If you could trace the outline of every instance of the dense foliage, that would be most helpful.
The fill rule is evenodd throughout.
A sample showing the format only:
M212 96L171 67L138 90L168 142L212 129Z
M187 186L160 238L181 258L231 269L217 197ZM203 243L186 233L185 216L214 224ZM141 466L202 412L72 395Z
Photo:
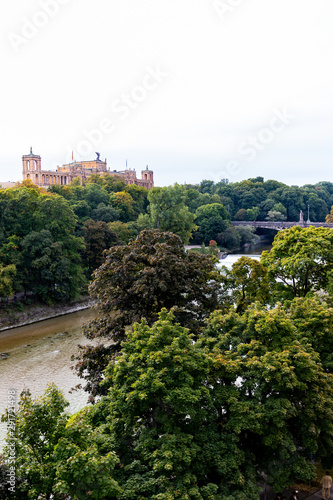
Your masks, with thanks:
M313 457L331 465L333 440L333 376L322 347L326 337L332 338L333 311L316 299L300 298L287 307L279 306L272 310L259 305L249 307L244 313L215 311L197 340L191 332L177 323L172 313L162 310L157 321L149 326L146 320L135 324L119 354L108 366L102 383L107 392L95 406L88 408L69 418L63 411L66 405L63 397L54 386L49 387L44 396L33 401L29 393L23 393L17 414L14 440L16 448L19 498L37 498L38 493L49 499L51 489L59 500L68 492L75 499L129 499L170 500L174 499L223 500L257 500L260 489L266 479L276 491L288 486L297 478L308 482L314 475ZM315 326L324 316L325 336Z
M72 499L135 500L257 500L260 488L266 480L277 491L291 485L296 478L309 482L314 476L313 457L330 468L333 464L333 279L332 229L294 227L277 234L271 251L263 253L260 262L244 256L229 269L215 267L216 242L230 248L252 240L253 232L247 228L233 229L229 219L250 220L298 220L300 210L310 209L311 220L325 220L332 204L333 184L326 183L300 188L258 178L237 183L203 181L199 186L176 186L148 191L111 177L92 177L86 185L54 186L47 192L27 182L14 189L0 190L0 299L19 291L47 302L70 300L86 289L92 276L90 288L98 316L84 327L85 336L102 340L98 347L83 346L77 367L95 404L70 417L66 413L67 402L56 386L49 386L44 396L34 400L28 390L22 393L13 430L0 463L0 478L6 478L11 445L15 445L17 482L15 496L0 487L0 498L63 499L70 494ZM192 242L208 244L212 256L185 252L184 243L192 238Z
M94 272L94 280L90 287L91 296L96 302L95 308L98 313L97 317L86 325L84 329L86 336L91 339L101 337L109 341L108 346L101 344L95 347L89 346L82 348L82 358L77 366L79 372L88 382L87 388L93 396L98 394L100 389L99 385L104 369L110 360L110 356L120 350L120 343L125 339L125 331L135 322L145 318L150 325L157 320L158 314L163 307L174 308L174 313L181 324L190 327L193 332L198 332L203 326L205 317L219 306L220 300L220 275L215 266L215 260L209 256L186 252L180 237L170 232L163 232L156 230L143 230L138 237L127 245L111 247L105 254L105 262Z
M333 204L333 183L326 182L300 187L287 185L271 180L266 181L261 177L231 184L226 178L222 182L202 181L200 185L177 185L149 190L135 185L127 186L120 178L109 176L92 176L81 186L77 179L69 186L52 186L46 191L35 186L29 181L25 181L14 188L0 191L0 297L5 298L19 292L49 303L72 300L85 291L92 274L104 261L103 251L115 245L126 244L144 229L158 229L162 231L170 231L180 236L183 242L200 245L215 241L223 249L234 249L253 242L258 238L250 227L232 227L230 220L252 221L257 220L276 221L280 220L297 221L302 209L306 221L309 214L311 221L330 221L330 211Z
M333 230L322 227L318 228L310 227L305 229L298 226L295 226L287 231L280 232L275 238L271 252L263 252L261 259L262 264L265 266L271 278L272 291L274 290L279 296L283 296L291 298L305 296L311 291L327 290L333 276Z

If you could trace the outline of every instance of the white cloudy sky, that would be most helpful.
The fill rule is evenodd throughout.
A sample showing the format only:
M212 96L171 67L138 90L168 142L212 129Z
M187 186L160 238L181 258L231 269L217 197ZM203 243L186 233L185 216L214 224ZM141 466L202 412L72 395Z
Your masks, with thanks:
M97 150L112 169L123 169L127 158L128 166L139 171L147 165L154 170L156 185L168 185L177 182L197 183L204 179L219 180L226 177L233 181L259 175L297 185L324 180L333 181L332 119L333 115L333 0L12 0L3 3L0 21L1 87L1 146L0 181L21 180L21 156L28 153L31 145L34 152L41 155L43 168L52 169L70 160L72 149L76 159L93 159Z

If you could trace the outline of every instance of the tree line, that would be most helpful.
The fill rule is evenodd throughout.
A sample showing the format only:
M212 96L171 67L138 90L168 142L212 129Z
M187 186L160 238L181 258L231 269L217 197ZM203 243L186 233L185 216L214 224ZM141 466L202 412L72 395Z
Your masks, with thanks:
M258 239L251 227L233 227L229 220L298 220L300 210L306 211L308 206L311 221L325 221L333 204L333 183L325 182L301 187L289 186L273 180L264 181L261 177L231 184L226 179L217 183L205 180L198 185L177 185L149 190L135 185L127 186L122 179L111 176L92 176L82 186L77 179L69 186L51 186L47 191L26 181L11 189L0 189L0 298L6 298L19 292L49 304L76 299L79 294L85 293L92 274L104 261L103 251L113 246L125 245L143 230L155 229L172 232L181 237L183 243L206 245L216 242L219 247L225 250L235 249Z
M156 229L144 230L126 245L118 245L107 250L104 261L94 273L89 292L95 301L96 318L83 327L87 339L99 338L98 347L84 346L77 361L77 371L85 381L92 404L70 417L66 412L67 403L62 393L52 384L40 398L33 398L27 389L22 393L9 443L16 448L16 498L53 498L63 500L70 494L72 499L137 500L257 500L265 480L277 492L293 484L294 479L308 482L315 477L315 461L330 469L333 464L333 286L333 230L326 228L302 228L297 226L277 234L271 252L263 252L260 261L243 256L230 269L217 269L215 256L186 253L181 237ZM0 470L5 478L11 455L7 447ZM3 498L15 498L2 489Z

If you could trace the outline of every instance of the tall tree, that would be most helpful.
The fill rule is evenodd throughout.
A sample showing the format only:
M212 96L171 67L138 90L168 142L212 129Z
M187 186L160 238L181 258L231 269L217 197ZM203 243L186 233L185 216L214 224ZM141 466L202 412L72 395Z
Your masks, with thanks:
M333 270L333 230L322 227L316 228L312 226L304 229L297 225L292 228L279 232L275 238L270 252L266 251L262 253L261 260L262 264L266 267L272 280L271 285L276 291L279 297L285 297L289 298L306 296L310 292L312 292L327 288L330 281L330 274Z
M119 211L112 207L113 206L105 205L104 203L100 203L97 207L97 208L92 211L92 219L95 221L102 221L106 223L111 222L113 222L119 220L120 215Z
M333 443L333 375L324 372L318 353L311 346L301 330L299 331L287 313L279 307L272 310L253 308L240 315L233 311L226 315L216 312L210 318L203 342L209 349L213 358L215 371L207 381L207 387L211 388L220 427L235 433L239 449L246 453L250 462L258 472L266 475L268 482L278 491L292 484L295 478L300 478L307 482L314 477L315 471L310 454L315 454L317 460L330 455Z
M229 290L231 299L236 308L236 312L244 312L245 309L256 301L257 301L263 304L270 302L270 293L269 282L266 268L259 262L246 256L243 256L232 265L232 268L229 272L226 268L223 279L225 285Z
M96 417L100 418L100 412L105 415L105 406L109 403L107 421L115 448L120 457L121 467L115 470L115 478L123 490L123 498L145 498L163 500L182 498L244 500L258 500L258 489L253 461L249 460L250 453L239 448L236 429L230 429L219 420L221 412L210 388L212 383L213 358L194 341L188 330L174 323L173 315L163 310L157 322L150 327L144 322L136 325L123 346L121 355L107 368L104 384L110 387L109 395L96 408ZM226 392L224 399L232 406L233 395ZM215 380L216 387L219 382Z
M38 232L33 231L26 236L21 242L22 254L22 259L20 266L22 270L24 290L28 292L32 291L37 297L46 303L75 299L78 295L84 283L84 278L80 263L80 256L72 250L71 257L68 250L62 241L54 241L50 231L44 230Z
M56 464L56 473L54 491L65 496L69 495L78 500L86 500L90 499L101 500L108 500L112 498L120 498L122 493L121 489L113 477L113 469L119 461L114 451L109 451L113 444L110 436L104 432L102 426L93 428L89 421L89 407L69 419L64 432L57 443L54 450L54 456Z
M28 389L22 392L18 409L15 414L15 418L10 418L10 431L7 439L9 442L4 451L7 463L14 468L16 475L15 494L11 494L8 487L3 489L4 497L0 485L0 497L9 500L13 498L22 500L42 498L48 500L52 498L61 499L67 498L69 493L78 500L94 499L99 500L107 500L111 498L120 498L121 490L112 476L112 471L118 460L115 453L109 450L112 444L109 435L105 434L102 427L93 428L89 421L89 409L85 409L70 418L65 411L69 403L65 400L63 395L55 385L51 384L47 388L43 396L33 399ZM3 470L0 456L0 475ZM13 456L13 445L16 452Z
M63 395L55 385L49 385L43 396L34 400L28 389L22 392L18 408L9 438L10 444L15 446L15 462L16 474L25 479L18 487L16 498L25 498L27 493L29 498L37 498L41 494L48 500L54 490L57 462L55 456L55 447L61 437L65 432L65 428L68 417L64 412L69 403L65 400ZM9 442L4 451L5 458L11 461ZM13 423L13 419L9 420Z
M14 276L15 278L16 272L16 266L12 264L7 266L3 266L0 262L0 299L9 297L14 294L13 281Z
M105 222L100 221L96 222L89 218L83 225L85 249L83 253L83 258L88 266L89 273L92 273L95 269L101 265L104 260L103 254L104 250L108 249L112 246L119 244L119 241L117 236Z
M170 308L176 307L175 314L180 322L196 331L200 330L206 316L218 306L220 293L220 275L211 257L186 252L180 238L173 233L152 230L141 232L139 236L127 245L112 247L105 254L105 262L94 272L94 280L90 286L90 294L96 302L94 307L99 316L87 324L84 331L88 338L103 337L113 341L109 346L87 347L83 350L82 358L78 366L79 372L88 382L87 388L94 396L99 390L98 384L102 377L102 373L112 354L119 350L121 341L125 338L125 329L145 317L150 325L156 320L159 312L164 307Z
M186 245L189 241L192 231L196 228L194 222L195 216L189 210L185 204L186 196L186 191L184 187L176 184L174 186L164 187L163 188L157 187L150 190L148 195L148 199L150 203L149 209L150 215L150 221L148 221L148 227L156 228L162 231L167 231L172 232L180 236Z
M288 300L282 307L297 329L303 340L308 342L319 355L323 367L326 372L333 373L333 310L332 305L324 301L322 296L314 295L315 296L297 297L290 302ZM331 303L330 297L325 298Z
M135 219L135 214L133 206L134 205L134 201L131 195L124 191L115 193L111 193L110 200L114 208L119 212L120 216L120 220L125 223L134 219Z
M221 203L211 203L199 207L196 211L196 217L195 221L198 226L198 230L194 235L196 242L208 244L209 241L213 239L217 239L218 234L223 233L229 226L230 215Z

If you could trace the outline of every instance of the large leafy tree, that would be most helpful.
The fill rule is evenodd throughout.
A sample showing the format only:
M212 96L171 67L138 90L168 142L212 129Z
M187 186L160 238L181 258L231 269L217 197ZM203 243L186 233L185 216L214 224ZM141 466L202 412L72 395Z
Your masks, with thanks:
M2 209L0 219L0 260L5 266L16 265L16 275L13 281L13 286L16 292L23 289L30 291L39 286L37 294L43 301L53 300L64 300L75 297L79 292L84 280L79 252L83 245L83 241L75 235L75 231L77 220L67 200L62 196L52 193L47 193L33 185L25 184L23 186L0 193L0 205ZM53 290L48 298L48 290Z
M18 485L17 498L25 498L36 499L40 493L48 500L54 490L57 462L55 456L55 446L65 431L66 422L68 418L64 412L69 403L64 398L63 394L53 384L48 387L43 396L34 400L28 390L22 392L18 408L15 414L15 424L12 428L8 445L4 451L4 455L8 462L11 463L11 450L9 446L15 445L15 461L16 473L23 481Z
M199 228L195 235L195 239L206 244L212 239L216 240L218 235L227 229L230 223L229 222L230 217L229 214L225 208L221 203L211 203L206 205L200 206L196 211L196 217L195 221Z
M139 221L145 228L156 228L162 231L167 231L172 232L180 236L185 244L187 244L193 231L196 227L194 223L195 216L189 210L185 204L186 198L186 187L175 184L174 186L164 187L156 187L150 190L148 194L148 199L150 203L149 208L149 215L139 216Z
M122 491L113 477L113 469L119 460L114 452L109 450L113 444L110 435L103 432L103 426L93 428L89 421L89 409L86 408L69 419L63 434L54 448L54 454L56 465L56 475L54 487L54 491L64 495L69 494L77 500L87 500L92 499L101 500L120 497Z
M133 207L136 217L141 213L145 213L149 203L148 200L148 195L149 191L145 188L141 186L137 186L136 184L132 184L128 186L127 187L127 191L131 196L133 200Z
M43 229L49 230L55 240L66 241L70 242L73 237L77 220L68 201L58 194L44 194L39 198L38 206L34 213L34 230L39 231Z
M102 221L106 223L116 221L119 219L120 214L116 209L111 206L105 205L104 203L100 203L96 209L92 211L92 219L95 221Z
M55 301L62 301L76 298L83 283L82 272L80 266L74 263L68 257L67 251L62 242L53 240L50 231L44 230L38 232L33 231L21 241L22 255L21 265L23 277L22 283L25 291L31 291L41 300L47 303L51 303ZM76 259L79 260L78 254Z
M206 329L197 341L186 329L176 324L173 315L163 310L158 319L150 328L145 321L136 325L123 344L121 353L107 368L103 385L109 388L109 393L93 410L93 421L98 424L107 422L114 448L119 457L121 465L114 470L114 477L123 490L123 498L171 499L181 497L221 500L258 499L257 484L265 478L277 490L288 487L296 477L308 481L314 477L313 453L318 460L329 456L333 441L333 375L325 373L318 355L281 306L273 310L258 308L248 310L242 315L232 312L225 315L217 311L211 316Z
M245 309L256 301L265 304L270 303L270 295L269 282L266 268L258 261L245 256L241 256L232 266L231 271L225 268L223 280L224 286L229 290L231 302L236 306L236 312L244 312Z
M108 223L108 225L112 232L116 234L118 238L121 243L128 244L131 239L132 239L133 235L129 225L120 221L116 221L114 222Z
M103 251L119 243L117 235L110 228L106 222L99 221L95 222L93 219L89 219L83 223L83 229L85 248L83 253L83 257L88 267L89 273L92 273L95 269L101 265L104 260Z
M13 265L3 266L0 262L0 299L10 297L13 293L14 292L13 285L13 279L16 273L16 269L15 265L11 264Z
M333 268L333 230L322 227L316 228L312 226L303 229L299 226L295 226L289 229L279 232L275 238L270 252L263 252L261 258L261 262L267 269L272 280L271 287L275 289L279 297L287 297L289 298L306 296L310 292L328 288L330 282L330 278Z
M55 385L51 384L47 388L43 396L33 399L28 389L22 392L18 409L15 414L15 419L11 418L8 444L4 451L7 467L13 467L16 473L15 494L10 494L9 483L0 489L0 498L32 499L43 498L48 500L52 498L62 500L70 494L77 500L97 499L102 500L119 497L121 490L112 476L112 471L118 460L114 452L110 451L111 441L110 436L104 433L102 426L93 428L89 422L89 409L85 409L70 418L65 411L68 404L63 395ZM0 455L0 474L6 474L6 466ZM11 453L14 445L15 454Z
M333 443L333 379L331 374L325 373L319 355L313 348L304 334L305 325L299 330L293 321L293 317L279 307L272 310L253 308L240 315L233 311L226 315L216 311L210 319L203 343L210 350L214 364L214 369L207 381L207 387L210 387L221 429L234 432L240 450L245 453L257 471L264 474L277 491L289 486L296 477L308 482L314 475L314 467L310 457L315 454L318 460L330 456Z
M4 190L0 190L1 224L1 229L4 231L5 235L15 234L18 236L23 236L33 229L34 222L33 217L35 212L38 208L39 201L42 194L43 190L33 185L25 184L18 188Z
M134 201L131 195L128 192L123 191L115 193L111 193L110 200L114 208L118 211L120 215L119 219L123 222L127 222L135 219L135 214L133 206L134 205Z
M311 344L315 351L319 354L321 362L325 371L333 374L333 308L319 296L296 297L292 302L287 301L283 307L286 313L293 323L304 340Z
M241 247L240 246L241 236L234 226L230 226L222 233L218 235L217 239L217 243L223 247L230 250Z
M90 294L96 302L95 309L98 313L98 317L86 324L85 333L88 338L103 337L112 341L110 346L85 347L82 354L83 358L78 366L80 374L89 381L87 388L94 394L99 390L98 383L102 376L102 372L110 358L110 354L118 351L125 336L125 329L145 317L150 325L157 319L159 311L164 307L169 308L176 307L175 314L180 322L196 331L202 327L204 318L218 306L220 293L220 275L211 257L186 252L180 238L173 233L156 230L145 230L134 240L127 245L112 247L105 254L105 262L94 272L94 280L90 286Z
M317 192L309 192L304 196L304 200L307 206L309 203L309 214L311 221L325 221L326 216L328 212L328 207L326 202L318 196Z
M248 456L238 445L237 432L222 424L219 416L223 410L216 405L210 386L210 377L214 361L206 349L194 342L188 330L174 323L174 316L164 310L155 324L150 328L145 321L136 325L123 346L121 355L107 368L104 384L110 388L109 394L95 409L95 421L106 418L120 462L120 467L115 469L114 476L123 490L122 499L148 498L152 500L170 500L180 498L195 498L199 500L257 500L256 472ZM225 394L224 400L232 406L233 394Z
M92 210L96 209L101 203L108 204L109 202L109 194L104 187L94 182L89 182L86 186L82 187L80 186L76 187L76 194L78 195L88 203Z

